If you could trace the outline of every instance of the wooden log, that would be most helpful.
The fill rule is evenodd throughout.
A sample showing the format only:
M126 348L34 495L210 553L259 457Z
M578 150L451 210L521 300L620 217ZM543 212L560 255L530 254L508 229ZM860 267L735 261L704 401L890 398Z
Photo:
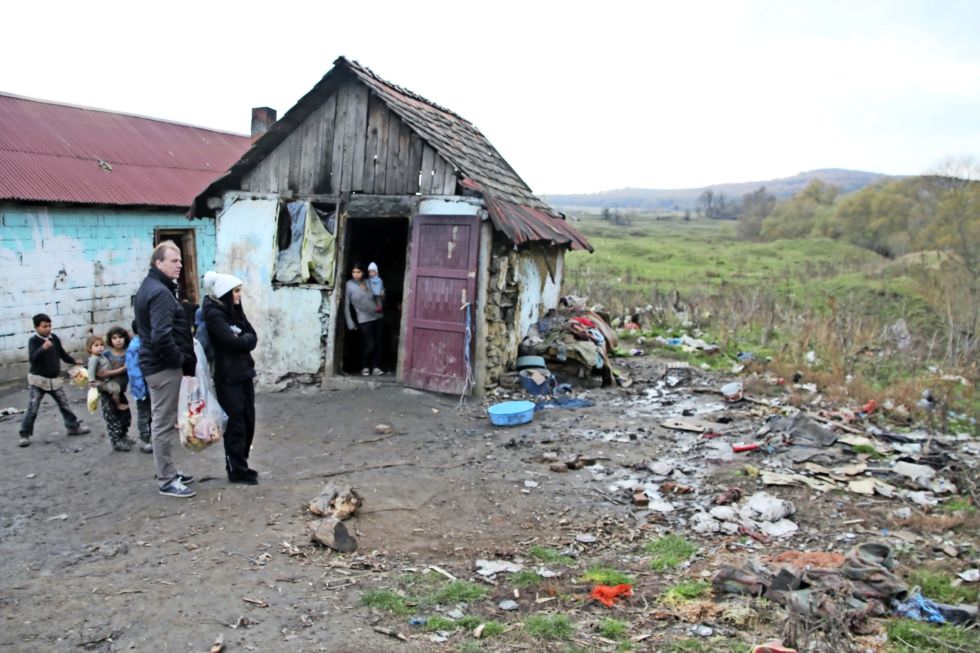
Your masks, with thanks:
M332 549L342 553L351 553L357 549L357 542L348 532L343 523L335 517L331 516L320 520L309 522L308 526L310 530L312 539Z

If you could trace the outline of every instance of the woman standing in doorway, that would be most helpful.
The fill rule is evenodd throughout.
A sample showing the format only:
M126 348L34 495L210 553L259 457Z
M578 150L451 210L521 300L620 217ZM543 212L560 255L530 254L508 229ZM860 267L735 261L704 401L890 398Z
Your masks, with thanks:
M380 367L382 340L383 313L379 309L365 276L365 268L359 263L354 263L351 272L351 278L346 282L344 303L346 324L349 330L359 329L362 342L361 359L361 375L366 376L372 375L379 376L385 374Z
M226 469L229 482L253 485L258 484L258 473L249 467L248 460L255 430L254 379L255 375L254 362L250 352L255 349L257 342L256 332L245 316L242 306L242 281L233 275L209 272L205 276L205 284L211 287L211 295L206 298L203 305L204 318L209 341L214 353L214 380L218 401L229 417L223 440L226 457Z

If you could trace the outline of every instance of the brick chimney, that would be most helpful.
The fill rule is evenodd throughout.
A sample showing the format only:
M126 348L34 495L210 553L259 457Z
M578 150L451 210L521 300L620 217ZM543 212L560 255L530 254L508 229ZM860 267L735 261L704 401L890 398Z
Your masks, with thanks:
M257 107L252 109L251 130L251 139L253 143L266 132L277 121L277 114L276 110L268 107Z

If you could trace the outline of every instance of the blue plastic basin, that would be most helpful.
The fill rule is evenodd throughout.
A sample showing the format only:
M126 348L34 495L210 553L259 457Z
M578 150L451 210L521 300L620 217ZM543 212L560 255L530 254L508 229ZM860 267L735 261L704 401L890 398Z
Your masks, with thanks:
M491 423L498 426L508 426L524 424L532 421L535 407L534 403L530 401L509 401L493 405L488 408L488 413Z

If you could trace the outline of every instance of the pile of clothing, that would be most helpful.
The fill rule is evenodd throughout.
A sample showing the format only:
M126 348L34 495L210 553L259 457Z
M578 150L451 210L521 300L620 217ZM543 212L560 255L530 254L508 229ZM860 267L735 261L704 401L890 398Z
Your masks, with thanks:
M618 344L615 332L598 312L584 308L579 302L570 302L564 297L559 308L551 311L530 328L519 349L521 355L536 355L544 357L549 363L549 367L571 364L579 366L581 371L579 377L595 374L601 376L603 385L610 385L616 382L622 384L624 376L610 364L610 356L615 350Z

